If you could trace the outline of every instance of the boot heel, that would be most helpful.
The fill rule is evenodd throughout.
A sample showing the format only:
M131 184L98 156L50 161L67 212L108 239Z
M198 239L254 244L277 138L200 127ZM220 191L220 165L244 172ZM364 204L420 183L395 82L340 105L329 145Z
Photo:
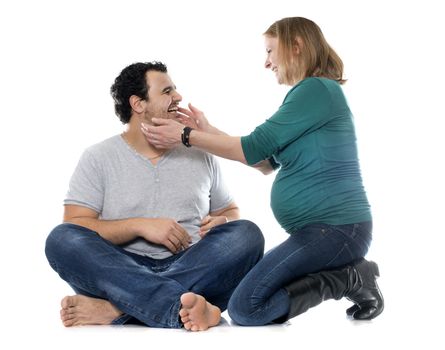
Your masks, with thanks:
M371 261L368 263L370 263L370 267L372 271L372 272L376 277L380 277L379 269L377 264L375 262Z

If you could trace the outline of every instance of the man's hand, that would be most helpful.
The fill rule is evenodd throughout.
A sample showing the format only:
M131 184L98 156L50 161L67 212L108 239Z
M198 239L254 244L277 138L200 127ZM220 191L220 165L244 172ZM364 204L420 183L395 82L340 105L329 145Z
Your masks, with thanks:
M200 231L199 233L201 237L203 237L207 234L210 229L214 227L228 222L228 220L226 216L212 216L208 215L202 220L201 225Z
M191 242L191 237L184 228L172 219L162 218L151 219L141 218L137 218L137 229L139 236L150 242L157 244L160 244L168 248L171 252L175 254L187 248Z

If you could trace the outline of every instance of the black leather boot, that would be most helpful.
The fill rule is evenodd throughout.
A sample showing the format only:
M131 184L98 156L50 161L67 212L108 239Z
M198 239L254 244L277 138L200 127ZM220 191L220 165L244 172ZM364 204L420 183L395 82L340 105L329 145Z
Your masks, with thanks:
M374 262L369 262L364 259L361 259L353 264L336 269L323 271L316 273L310 274L295 281L285 287L290 299L290 309L289 314L274 321L278 323L283 322L300 314L328 299L334 299L338 300L345 297L356 304L347 310L347 313L355 319L362 320L367 320L377 317L383 310L384 304L382 295L375 280L379 276L378 265Z
M354 303L354 305L346 310L347 314L358 320L369 320L378 316L384 310L384 302L383 297L377 283L376 278L380 276L378 266L375 262L370 262L364 259L361 259L352 266L360 278L361 282L359 288L355 288L346 294L346 298Z

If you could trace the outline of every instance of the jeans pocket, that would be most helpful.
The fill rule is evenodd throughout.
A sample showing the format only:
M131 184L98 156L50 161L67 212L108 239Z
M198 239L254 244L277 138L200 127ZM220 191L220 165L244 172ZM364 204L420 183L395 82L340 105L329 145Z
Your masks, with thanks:
M343 236L345 240L348 244L348 249L351 254L353 260L360 258L365 256L369 249L372 238L372 222L365 222L363 223L358 223L346 225L341 225L336 227L336 230Z
M327 268L333 267L337 267L348 263L353 260L356 259L355 255L351 250L348 243L346 241L338 252L326 265Z
M345 238L350 239L354 239L357 234L359 233L360 229L360 224L349 224L345 225L338 225L334 226L336 231L342 234Z

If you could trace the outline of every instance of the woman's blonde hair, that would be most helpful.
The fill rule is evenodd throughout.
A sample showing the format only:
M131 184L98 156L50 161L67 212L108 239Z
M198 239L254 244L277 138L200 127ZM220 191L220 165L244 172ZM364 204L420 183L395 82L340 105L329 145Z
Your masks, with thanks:
M288 17L275 22L266 31L264 35L278 39L278 57L283 68L283 83L292 85L301 80L308 77L323 77L335 80L341 84L347 82L343 78L343 62L337 54L329 45L325 39L320 28L312 21L302 17ZM297 57L294 53L295 45L299 44L300 53Z

